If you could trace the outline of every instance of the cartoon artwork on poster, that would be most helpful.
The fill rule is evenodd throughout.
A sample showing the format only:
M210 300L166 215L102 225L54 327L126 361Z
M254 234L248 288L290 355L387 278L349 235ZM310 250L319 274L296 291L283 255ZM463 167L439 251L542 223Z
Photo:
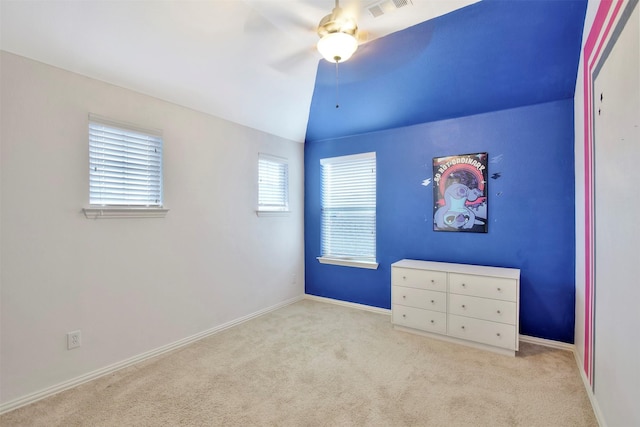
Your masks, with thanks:
M434 231L461 231L486 233L488 228L487 185L487 153L470 154L433 158L434 218Z

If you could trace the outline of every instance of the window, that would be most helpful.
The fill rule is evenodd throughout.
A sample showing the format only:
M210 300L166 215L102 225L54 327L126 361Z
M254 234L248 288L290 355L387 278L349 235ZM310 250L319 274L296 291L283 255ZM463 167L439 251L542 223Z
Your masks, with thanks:
M376 157L375 152L354 155L321 159L321 196L322 200L321 229L321 256L319 262L377 269L376 256Z
M118 123L92 115L89 115L89 201L91 208L85 210L85 215L94 217L104 216L105 212L120 213L116 216L131 216L133 211L142 212L154 210L163 210L162 157L163 140L161 132L146 130ZM138 216L155 216L158 214L148 215L143 214Z
M289 211L288 176L288 164L286 159L265 154L259 153L258 170L258 214L267 213L281 213Z

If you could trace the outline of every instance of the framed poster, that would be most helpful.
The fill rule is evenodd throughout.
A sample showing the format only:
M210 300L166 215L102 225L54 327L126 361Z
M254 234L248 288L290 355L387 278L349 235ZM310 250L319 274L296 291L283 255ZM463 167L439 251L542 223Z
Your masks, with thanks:
M488 153L479 153L433 158L434 218L434 231L442 231L475 232L484 233L488 232L488 212L487 167Z

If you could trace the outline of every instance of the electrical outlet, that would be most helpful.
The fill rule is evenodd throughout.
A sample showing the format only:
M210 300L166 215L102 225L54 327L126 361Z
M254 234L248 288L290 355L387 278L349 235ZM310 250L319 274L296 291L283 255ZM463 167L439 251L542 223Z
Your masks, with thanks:
M81 333L80 329L75 331L69 332L67 334L67 346L68 350L69 350L80 347L81 345Z

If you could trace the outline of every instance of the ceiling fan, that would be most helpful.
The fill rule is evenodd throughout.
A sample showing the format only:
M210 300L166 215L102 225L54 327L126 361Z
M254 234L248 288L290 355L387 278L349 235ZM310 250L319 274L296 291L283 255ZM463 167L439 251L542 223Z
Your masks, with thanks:
M317 51L328 61L334 63L347 61L360 45L369 40L369 33L358 28L357 19L361 12L361 0L342 0L348 3L346 7L342 7L339 0L335 0L335 8L319 21L315 20L319 13L318 0L304 0L281 2L274 2L263 0L244 0L252 6L253 11L247 19L244 30L266 49L276 51L269 48L276 45L284 50L280 51L280 55L269 62L270 67L287 74L291 68L304 61L317 58Z
M303 0L295 3L295 7L281 7L276 10L264 7L265 3L258 0L247 0L252 4L257 14L252 15L252 25L245 25L245 31L254 32L261 31L261 41L268 34L285 34L296 39L299 47L304 43L309 46L268 64L276 70L287 74L295 65L312 58L318 58L312 52L310 44L314 26L309 20L317 11L317 1ZM369 33L359 30L355 16L360 12L360 0L351 0L348 7L342 9L339 0L335 0L335 5L331 12L323 17L315 27L315 32L320 39L315 43L315 47L325 60L336 65L336 108L340 108L337 102L338 94L338 66L351 58L358 48L360 43L367 41ZM294 34L290 29L297 28L304 31Z
M327 61L337 63L347 61L358 48L358 26L356 20L350 14L340 7L339 0L335 0L335 6L331 13L323 17L318 24L317 33L320 38L317 44L317 49Z

